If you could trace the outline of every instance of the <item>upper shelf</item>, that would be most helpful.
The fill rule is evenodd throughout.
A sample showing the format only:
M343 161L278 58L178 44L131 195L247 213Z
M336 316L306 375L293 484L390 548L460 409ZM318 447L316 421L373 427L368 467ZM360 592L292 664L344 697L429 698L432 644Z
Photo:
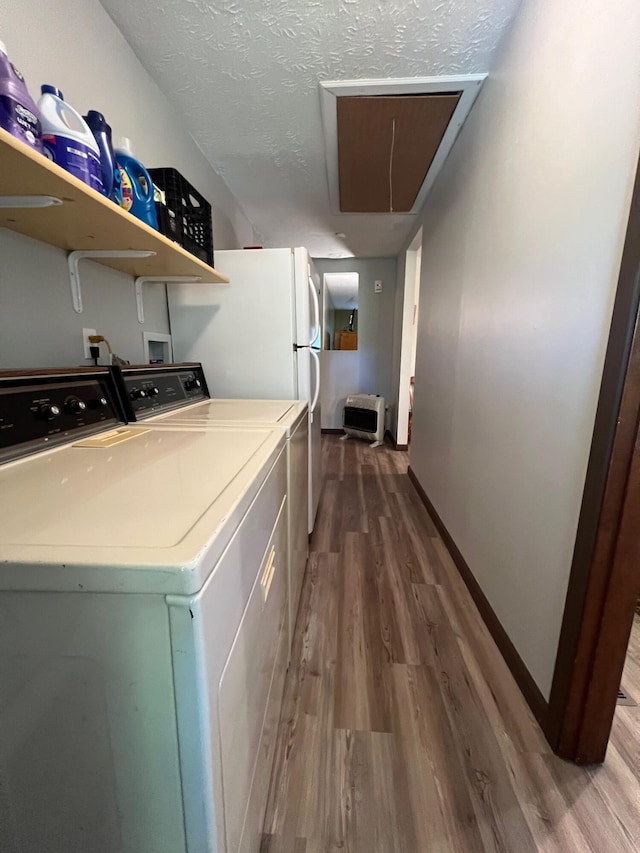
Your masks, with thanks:
M228 283L229 279L126 211L122 209L46 158L0 128L0 196L49 195L63 200L61 207L0 209L0 227L4 227L66 250L152 250L156 255L146 258L102 258L99 263L134 276L199 276L202 283Z

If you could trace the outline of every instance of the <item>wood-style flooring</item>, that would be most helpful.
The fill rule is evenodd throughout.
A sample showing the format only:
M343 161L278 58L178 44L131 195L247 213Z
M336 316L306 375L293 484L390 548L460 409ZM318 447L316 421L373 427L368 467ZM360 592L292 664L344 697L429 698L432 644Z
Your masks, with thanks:
M554 757L487 631L436 530L407 477L407 454L327 435L323 439L325 483L300 610L291 666L288 673L261 853L464 853L468 851L577 851L640 851L640 763L637 708L620 708L605 766L581 769ZM639 645L625 676L640 679Z

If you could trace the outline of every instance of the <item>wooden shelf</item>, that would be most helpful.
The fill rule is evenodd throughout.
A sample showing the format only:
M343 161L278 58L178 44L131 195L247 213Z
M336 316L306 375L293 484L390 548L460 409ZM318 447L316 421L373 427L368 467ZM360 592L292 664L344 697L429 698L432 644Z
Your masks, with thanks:
M199 276L202 284L229 283L229 279L173 242L142 222L0 128L0 196L49 195L63 200L62 205L45 208L0 209L0 226L66 250L144 250L156 252L154 256L134 259L108 258L97 260L101 264L134 276Z

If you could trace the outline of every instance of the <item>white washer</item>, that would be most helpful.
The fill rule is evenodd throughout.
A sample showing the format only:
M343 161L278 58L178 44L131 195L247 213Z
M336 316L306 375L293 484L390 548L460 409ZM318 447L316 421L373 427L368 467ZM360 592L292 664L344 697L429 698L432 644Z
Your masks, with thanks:
M0 376L0 462L0 530L0 849L5 853L216 853L258 849L287 660L286 493L285 439L282 430L264 428L150 429L120 424L114 415L108 375L95 371L73 375Z
M275 427L284 431L286 438L288 511L287 522L289 550L288 567L289 649L292 647L301 591L309 553L309 543L307 530L309 465L308 460L309 424L308 405L305 401L217 399L208 398L205 377L200 365L167 365L139 368L122 368L119 372L119 382L127 419L144 421L146 425L156 427L205 428L223 425L230 427ZM135 397L141 391L145 391L145 397Z

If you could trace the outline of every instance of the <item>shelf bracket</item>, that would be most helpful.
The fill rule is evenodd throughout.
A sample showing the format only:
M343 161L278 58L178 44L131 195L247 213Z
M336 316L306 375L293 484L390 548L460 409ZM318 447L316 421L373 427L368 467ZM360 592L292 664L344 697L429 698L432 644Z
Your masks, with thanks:
M83 312L82 296L78 266L80 260L85 259L123 258L144 258L156 255L154 251L138 250L77 250L69 253L68 258L68 267L72 299L74 310L79 314Z
M200 276L140 276L135 279L135 290L137 309L137 317L140 324L144 324L144 306L142 284L147 283L196 283L202 280Z
M62 205L63 201L56 197L45 195L31 195L29 196L0 196L0 209L23 209L44 208Z

